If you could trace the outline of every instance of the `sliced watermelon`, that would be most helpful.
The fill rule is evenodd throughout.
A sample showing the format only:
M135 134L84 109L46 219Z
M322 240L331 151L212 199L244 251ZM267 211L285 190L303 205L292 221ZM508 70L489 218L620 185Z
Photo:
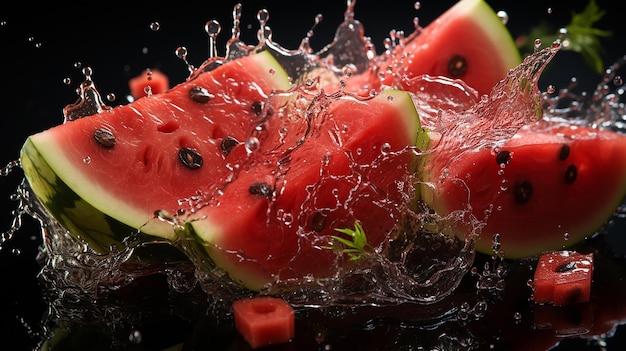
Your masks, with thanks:
M410 95L403 91L387 90L373 98L362 100L346 96L341 98L321 97L318 103L308 106L307 111L316 113L290 122L289 130L311 130L303 142L286 143L282 137L274 142L265 141L259 154L262 158L254 161L259 166L240 172L236 181L230 184L219 198L220 205L203 207L196 215L201 219L189 221L190 231L205 247L214 262L228 272L232 278L251 288L258 289L264 284L279 279L283 280L305 276L328 277L336 273L333 263L337 258L334 252L325 248L331 246L330 236L339 234L334 229L352 228L355 221L359 221L367 236L368 243L375 248L382 244L401 220L412 199L409 192L412 188L410 181L415 155L410 146L414 144L420 123ZM286 115L292 118L298 113L290 110ZM288 150L293 145L298 145L296 149ZM282 124L285 120L273 120Z
M160 94L145 97L103 113L78 119L29 137L23 147L21 160L27 180L36 195L59 222L99 252L108 252L109 247L136 231L173 243L189 254L200 255L198 262L211 261L244 286L255 290L278 279L301 278L305 276L328 277L335 273L337 252L325 248L331 245L329 235L339 234L333 229L352 227L356 220L361 223L373 248L379 246L395 227L411 200L408 191L415 153L410 148L415 142L419 121L412 99L407 92L388 90L373 98L359 99L347 96L308 96L298 90L291 90L287 76L270 54L263 52L231 61Z
M374 60L376 64L363 73L344 78L346 83L345 89L366 96L373 90L377 91L384 87L413 91L420 88L411 82L412 79L421 75L442 76L454 79L460 79L473 88L481 95L489 93L497 82L503 79L510 70L521 63L521 57L514 40L502 20L484 0L461 0L425 27L415 32L391 50L382 54ZM339 88L339 84L325 76L324 83L328 92Z
M427 201L438 213L450 216L453 221L457 222L455 231L466 235L476 229L474 225L480 222L479 236L475 242L477 250L487 253L502 252L506 258L520 258L570 246L595 233L610 217L623 199L626 190L626 136L614 132L552 122L539 121L526 126L496 149L484 148L465 153L449 164L447 159L430 158L430 163L446 162L446 176L435 181L435 193Z
M91 116L75 120L29 137L23 146L20 159L28 183L40 201L62 225L98 252L108 252L110 245L119 243L131 233L139 230L143 233L173 241L177 238L172 225L155 217L157 209L174 215L181 207L179 200L196 196L198 191L214 192L224 185L232 172L227 167L229 160L220 146L232 140L244 140L259 116L255 106L260 106L274 89L290 89L289 79L270 54L260 54L233 61L161 94L141 98L133 103Z

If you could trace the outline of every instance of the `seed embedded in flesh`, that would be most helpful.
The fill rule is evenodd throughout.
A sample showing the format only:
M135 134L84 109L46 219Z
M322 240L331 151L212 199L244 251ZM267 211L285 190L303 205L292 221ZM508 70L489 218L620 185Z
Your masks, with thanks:
M103 128L99 128L95 130L94 134L94 138L97 143L101 146L105 148L112 148L116 143L116 139L115 137L110 130Z
M231 136L228 136L224 138L220 144L220 146L223 152L228 155L233 149L236 146L240 143L238 140Z
M449 73L454 77L460 77L464 75L467 69L467 62L466 60L463 56L459 55L453 55L448 62L447 68L448 72Z
M254 183L249 187L249 191L251 195L261 196L269 198L272 196L273 190L272 186L265 182L256 182L258 183Z
M531 183L527 181L520 181L515 185L514 189L514 193L515 201L520 204L528 202L532 196L533 188Z
M314 214L312 221L312 229L317 232L320 232L325 228L327 216L322 213L318 211Z
M201 155L194 149L185 147L185 148L180 149L178 155L181 162L187 167L191 169L197 169L201 167L203 163L203 159Z
M570 153L570 146L566 144L565 144L563 145L562 145L559 151L559 155L558 156L561 161L566 160Z
M571 261L557 267L555 270L555 272L559 273L563 273L571 271L577 267L575 261Z
M508 164L511 158L511 154L509 151L503 150L505 151L500 151L496 156L496 161L498 165Z
M253 112L256 116L260 116L262 114L264 107L264 102L260 101L257 101L252 104L252 110Z
M213 97L213 95L209 93L207 89L200 86L193 86L189 91L189 95L191 99L199 103L208 103Z
M566 170L564 177L564 180L566 184L571 184L576 180L577 176L577 167L574 165L569 165L567 169Z

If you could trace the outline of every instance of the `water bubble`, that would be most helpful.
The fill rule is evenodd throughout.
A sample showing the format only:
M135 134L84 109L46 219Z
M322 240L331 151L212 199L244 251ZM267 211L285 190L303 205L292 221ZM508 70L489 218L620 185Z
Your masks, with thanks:
M613 84L618 87L623 85L623 81L622 77L618 75L613 78Z
M553 94L556 90L555 86L551 84L547 86L547 88L546 92L549 94Z
M315 342L319 344L320 344L324 343L325 339L325 335L321 332L317 332L315 335Z
M186 47L180 46L182 47L178 47L175 51L175 55L179 58L185 61L186 61L188 53L188 51Z
M72 82L71 78L67 77L63 79L63 83L67 85L70 85Z
M211 20L206 22L204 28L209 37L209 58L217 57L217 43L216 39L221 31L221 27L220 23L216 20Z
M115 101L117 97L116 96L114 93L111 93L107 94L107 100L110 101Z
M500 19L505 26L507 24L509 20L509 16L507 12L502 10L497 12L497 15Z
M420 10L421 8L421 3L420 1L416 1L414 4L414 6L413 6L415 10Z
M129 341L134 344L140 344L142 341L142 335L141 331L137 329L133 329L129 335Z
M550 7L547 8L547 13L550 14L554 13L553 12L553 9Z
M83 162L87 164L89 164L91 162L91 158L90 156L86 156L83 158Z
M160 23L157 21L153 21L155 22L151 22L149 26L150 30L154 31L158 31L160 28Z
M254 137L250 137L250 138L246 140L245 147L248 152L252 152L258 150L260 146L260 142L258 138Z

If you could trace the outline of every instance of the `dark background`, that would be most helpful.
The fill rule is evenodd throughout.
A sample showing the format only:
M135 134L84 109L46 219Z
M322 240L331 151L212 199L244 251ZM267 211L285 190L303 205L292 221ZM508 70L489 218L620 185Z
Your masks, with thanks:
M203 28L207 20L218 19L222 25L222 32L218 39L218 54L224 54L224 44L230 34L234 1L226 1L176 2L160 6L154 1L118 4L114 2L76 2L72 5L46 3L35 6L32 2L3 2L0 6L0 78L3 86L0 94L1 138L0 167L18 158L20 148L27 136L61 123L63 107L77 100L75 89L83 78L81 71L73 66L77 62L93 68L93 78L103 97L113 92L118 100L106 102L111 105L123 104L128 93L127 81L146 68L159 68L169 76L173 84L181 82L188 76L187 66L173 53L177 47L184 46L189 50L188 61L197 68L208 56L208 37ZM240 1L243 5L242 37L248 44L256 43L257 22L255 16L258 9L267 8L270 13L269 25L273 31L273 39L286 48L295 49L313 26L315 15L321 13L325 19L315 28L311 44L314 50L318 50L331 41L337 25L342 21L346 3L342 1L289 2L283 1ZM4 349L8 337L21 341L24 333L16 327L16 310L22 310L24 304L34 303L34 312L24 312L27 318L36 319L41 307L36 302L38 291L34 276L37 269L34 258L39 239L35 223L26 217L24 227L0 252L0 307L2 335L0 349ZM456 1L422 0L420 10L414 10L414 1L360 1L356 4L356 17L365 25L365 34L370 37L380 52L390 30L399 29L411 34L413 27L412 18L418 16L422 25L426 25ZM489 2L495 10L506 10L510 17L508 25L514 37L527 33L532 26L546 19L557 27L567 24L573 11L582 11L587 1L493 1ZM586 66L579 55L562 51L558 55L540 82L544 88L548 83L563 88L573 76L578 79L582 90L592 90L601 77ZM610 0L596 0L600 7L609 10L597 27L614 31L613 37L602 41L606 50L603 55L606 67L626 53L622 14ZM8 198L22 178L19 169L4 177L0 177L0 231L7 231L11 224L11 212L17 204ZM151 22L159 22L160 28L157 32L150 29ZM64 78L71 78L72 84L64 84Z

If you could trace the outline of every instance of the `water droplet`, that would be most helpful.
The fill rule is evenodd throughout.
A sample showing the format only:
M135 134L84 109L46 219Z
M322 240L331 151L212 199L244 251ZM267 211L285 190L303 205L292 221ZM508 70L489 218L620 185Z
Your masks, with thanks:
M499 17L504 25L505 25L508 23L509 17L508 13L505 11L502 10L497 12L498 17Z
M159 30L160 30L160 23L157 21L153 21L155 22L151 22L149 26L150 30L155 31L155 32Z
M216 20L211 20L206 22L204 28L209 37L209 58L217 57L217 37L221 31L221 27L220 23Z
M137 329L133 329L129 335L129 341L134 344L140 344L142 341L142 335L141 331Z
M416 1L414 4L414 6L413 6L415 10L420 10L421 8L421 3L420 1Z
M83 162L87 164L88 164L92 161L91 160L90 156L86 156L83 158Z
M260 146L260 141L255 137L251 137L246 140L245 146L248 152L252 152L258 150L258 149Z

